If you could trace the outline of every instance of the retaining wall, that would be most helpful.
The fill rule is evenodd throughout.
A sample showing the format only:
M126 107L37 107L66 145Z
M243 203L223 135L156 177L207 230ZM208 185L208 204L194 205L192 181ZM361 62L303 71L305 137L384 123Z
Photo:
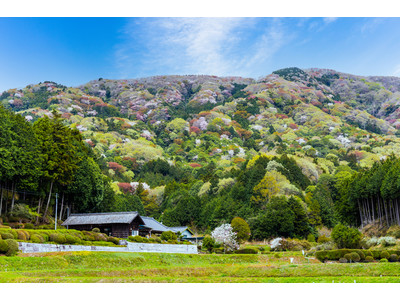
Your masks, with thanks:
M40 244L34 243L29 243L19 242L19 249L24 253L56 252L81 251L96 251L119 252L143 252L166 253L198 254L196 245L168 244L159 244L137 243L130 243L128 242L126 247L117 247L95 246L73 245Z

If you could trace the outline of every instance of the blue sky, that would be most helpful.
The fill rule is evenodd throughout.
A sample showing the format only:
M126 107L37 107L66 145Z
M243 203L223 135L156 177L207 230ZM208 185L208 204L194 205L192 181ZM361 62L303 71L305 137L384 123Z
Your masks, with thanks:
M223 76L233 75L257 78L280 68L296 66L302 68L316 67L333 69L358 75L377 75L400 76L400 18L196 18L0 18L0 91L49 80L69 86L76 86L100 77L113 79L134 78L156 75L181 74L205 74Z

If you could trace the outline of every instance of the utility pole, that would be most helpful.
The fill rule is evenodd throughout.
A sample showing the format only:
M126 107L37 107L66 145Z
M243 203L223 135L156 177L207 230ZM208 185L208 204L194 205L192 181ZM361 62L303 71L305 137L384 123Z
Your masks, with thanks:
M55 215L55 230L57 230L57 214L58 200L58 193L56 193L56 200Z

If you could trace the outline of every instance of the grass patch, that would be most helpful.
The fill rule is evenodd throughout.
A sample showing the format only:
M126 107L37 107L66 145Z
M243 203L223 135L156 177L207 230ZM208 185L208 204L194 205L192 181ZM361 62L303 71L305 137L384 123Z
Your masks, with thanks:
M321 263L315 259L309 261L298 252L281 252L279 258L275 257L274 253L262 254L250 254L228 255L208 254L204 255L184 254L89 252L63 252L58 253L24 254L14 257L0 257L0 282L30 282L34 283L45 282L67 282L71 283L88 282L203 282L302 282L322 282L326 283L337 282L394 282L400 282L400 263L359 263L355 264ZM289 259L293 257L293 264Z

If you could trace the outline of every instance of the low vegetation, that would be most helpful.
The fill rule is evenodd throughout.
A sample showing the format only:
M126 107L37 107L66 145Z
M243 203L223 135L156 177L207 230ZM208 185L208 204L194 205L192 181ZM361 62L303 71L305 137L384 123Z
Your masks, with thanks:
M134 282L206 282L210 283L223 282L278 282L323 282L327 283L338 282L364 283L381 282L400 282L399 271L399 264L386 262L374 263L341 263L324 264L315 259L308 259L299 252L288 252L260 254L208 254L202 255L180 254L132 253L107 253L81 252L79 253L62 253L30 254L20 255L16 257L0 257L0 282L67 282L71 283L86 282L111 282L115 283Z

